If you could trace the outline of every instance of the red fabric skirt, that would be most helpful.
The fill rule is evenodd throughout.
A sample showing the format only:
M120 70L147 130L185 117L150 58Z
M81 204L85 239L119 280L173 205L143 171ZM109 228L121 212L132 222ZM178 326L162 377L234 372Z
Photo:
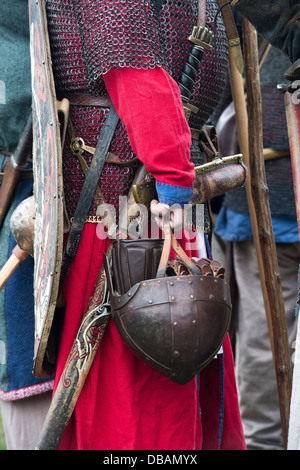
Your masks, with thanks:
M114 323L111 319L103 338L67 429L60 444L60 449L97 450L156 450L245 449L245 445L238 405L231 348L227 337L224 343L224 354L213 360L200 374L200 380L196 378L186 385L175 384L145 364L132 353L117 331ZM82 236L78 252L74 260L64 286L64 296L66 304L66 312L58 362L55 389L60 377L98 275L109 240L102 240L97 237L95 224L86 224Z

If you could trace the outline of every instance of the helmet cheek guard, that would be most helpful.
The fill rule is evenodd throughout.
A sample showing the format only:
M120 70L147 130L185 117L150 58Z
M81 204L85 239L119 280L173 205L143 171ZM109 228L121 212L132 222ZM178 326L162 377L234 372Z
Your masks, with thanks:
M195 272L195 262L192 271L200 274L192 274L187 264L176 262L185 268L186 274L179 275L173 270L171 276L142 279L134 284L125 292L115 292L114 279L126 275L126 279L136 278L136 266L129 261L137 257L132 255L137 249L144 252L145 265L149 264L154 249L156 253L166 248L166 240L162 248L162 240L142 240L115 240L112 252L112 259L105 258L105 266L109 285L112 317L120 334L132 351L146 363L171 380L180 384L186 384L215 357L223 342L228 330L231 313L231 304L229 288L223 277L224 269L216 269L209 260L200 259ZM144 265L137 268L144 274L147 270ZM178 244L172 237L172 246L176 249ZM180 251L181 255L187 263L186 254ZM122 246L121 250L124 256L120 256L120 243ZM116 271L116 255L119 263ZM211 266L210 273L206 270ZM201 274L203 270L207 275Z

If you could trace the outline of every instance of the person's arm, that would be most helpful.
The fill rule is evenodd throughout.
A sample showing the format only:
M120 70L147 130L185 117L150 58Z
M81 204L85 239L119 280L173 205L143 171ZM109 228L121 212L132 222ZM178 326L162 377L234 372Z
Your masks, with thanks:
M233 0L230 4L234 7L250 21L257 31L260 34L275 47L281 50L284 54L288 55L292 63L300 60L300 7L299 0L263 0Z
M190 160L191 133L184 114L179 88L176 83L164 69L157 67L153 69L136 69L132 68L112 69L103 76L109 94L119 115L127 130L130 142L135 154L144 164L147 170L155 178L159 201L168 205L177 204L183 205L190 202L195 174L194 167Z

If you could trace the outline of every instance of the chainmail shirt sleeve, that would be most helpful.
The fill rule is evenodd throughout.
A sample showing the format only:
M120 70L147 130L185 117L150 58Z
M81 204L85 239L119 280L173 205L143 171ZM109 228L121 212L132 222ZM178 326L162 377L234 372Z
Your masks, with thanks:
M167 66L160 40L160 29L154 0L108 0L104 1L90 0L75 0L74 5L83 45L85 58L90 79L94 82L104 73L113 67L120 68L132 66L136 68L153 68L158 65Z

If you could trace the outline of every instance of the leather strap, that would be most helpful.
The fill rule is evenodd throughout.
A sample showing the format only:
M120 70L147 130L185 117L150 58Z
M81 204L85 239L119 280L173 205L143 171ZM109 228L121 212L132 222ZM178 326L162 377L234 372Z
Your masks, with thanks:
M163 248L157 272L156 278L160 278L165 277L168 262L171 248L172 247L177 254L188 269L191 275L197 275L201 274L200 268L190 259L178 242L175 238L173 233L171 229L169 221L164 223L163 231L165 236Z
M77 253L82 233L91 203L92 203L97 186L105 162L105 158L107 153L116 128L119 121L119 117L113 105L112 105L108 114L97 144L94 155L81 192L73 219L73 221L66 244L63 258L60 282L60 289L61 289L73 259Z
M169 259L171 247L171 239L172 233L169 222L165 223L164 224L164 235L165 235L162 253L161 256L160 261L157 272L156 278L162 278L165 276L167 265Z

